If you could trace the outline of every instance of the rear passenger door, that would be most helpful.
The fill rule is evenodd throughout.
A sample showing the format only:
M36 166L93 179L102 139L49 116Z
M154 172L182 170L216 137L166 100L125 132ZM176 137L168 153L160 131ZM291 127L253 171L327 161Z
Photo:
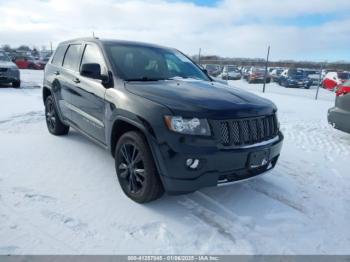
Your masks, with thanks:
M62 108L66 108L70 111L69 118L70 121L77 125L78 128L83 128L76 122L77 116L77 112L76 114L77 109L73 106L72 99L79 74L78 71L82 53L82 44L78 44L70 44L66 50L61 70L59 74L61 89L61 93L64 94L64 98L61 102Z
M106 145L105 130L105 122L104 118L105 112L105 100L104 100L106 89L103 85L101 80L82 76L79 74L72 88L73 89L72 96L72 106L78 110L73 110L72 114L74 115L73 120L86 133ZM96 63L100 65L101 69L101 74L107 75L108 70L101 51L97 45L93 43L87 43L83 48L83 54L79 68L84 64Z
M57 49L49 65L45 69L45 74L47 83L46 84L50 86L53 92L55 100L59 107L60 112L64 120L71 120L71 113L70 109L66 106L66 102L68 102L70 97L70 92L63 83L65 81L63 77L64 73L62 67L64 57L68 46L66 45L60 45Z

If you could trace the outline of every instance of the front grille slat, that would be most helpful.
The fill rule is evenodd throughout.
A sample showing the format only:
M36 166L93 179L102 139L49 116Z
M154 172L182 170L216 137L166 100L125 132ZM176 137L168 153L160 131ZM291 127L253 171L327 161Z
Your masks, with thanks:
M268 140L272 138L278 134L278 129L277 120L274 114L268 116L251 118L247 119L223 120L217 120L216 128L220 129L215 131L219 139L220 143L224 146L232 146L249 145L261 142Z

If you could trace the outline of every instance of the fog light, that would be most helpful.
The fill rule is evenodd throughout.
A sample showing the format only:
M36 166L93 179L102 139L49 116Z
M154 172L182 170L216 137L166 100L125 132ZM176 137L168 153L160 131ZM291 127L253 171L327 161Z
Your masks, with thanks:
M190 159L192 158L186 160L186 166L192 169L196 169L199 165L199 160L197 159Z

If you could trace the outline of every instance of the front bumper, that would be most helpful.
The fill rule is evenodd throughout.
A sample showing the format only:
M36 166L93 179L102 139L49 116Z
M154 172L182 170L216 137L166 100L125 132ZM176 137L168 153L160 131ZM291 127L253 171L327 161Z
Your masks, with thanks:
M347 111L343 109L337 107L333 107L328 110L328 123L332 125L333 127L337 129L345 132L350 133L350 111Z
M174 152L166 145L161 146L157 157L158 163L162 168L161 177L165 190L171 194L178 194L192 192L204 187L216 186L219 184L237 181L247 179L261 174L271 169L276 165L281 149L283 141L283 136L281 132L273 142L244 148L228 149L221 149L210 147L191 147L181 152ZM251 165L252 156L260 152L264 152L264 161L259 165ZM186 160L190 158L199 160L199 165L197 169L193 170L186 166Z
M289 81L287 82L289 87L310 87L312 84L312 82L310 81Z
M0 83L11 83L15 81L18 81L20 78L19 70L15 70L6 68L1 68L0 71Z

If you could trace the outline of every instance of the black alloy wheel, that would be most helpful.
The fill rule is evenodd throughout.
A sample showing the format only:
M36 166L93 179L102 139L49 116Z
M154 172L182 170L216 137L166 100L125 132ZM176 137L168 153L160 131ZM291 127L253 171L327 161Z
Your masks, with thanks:
M144 185L145 179L145 172L144 163L140 151L135 144L127 143L123 144L120 150L120 163L118 167L118 172L121 179L122 179L123 187L127 187L128 191L133 194L135 194L141 191Z
M61 135L66 135L69 131L69 126L65 125L60 119L55 105L53 97L51 95L46 98L45 103L45 115L47 127L50 133L54 135L60 136Z
M146 203L161 197L164 192L164 189L155 165L152 153L145 137L143 134L137 131L131 131L124 134L120 137L116 146L115 155L115 164L117 176L121 187L124 193L130 198L136 202L141 203Z

